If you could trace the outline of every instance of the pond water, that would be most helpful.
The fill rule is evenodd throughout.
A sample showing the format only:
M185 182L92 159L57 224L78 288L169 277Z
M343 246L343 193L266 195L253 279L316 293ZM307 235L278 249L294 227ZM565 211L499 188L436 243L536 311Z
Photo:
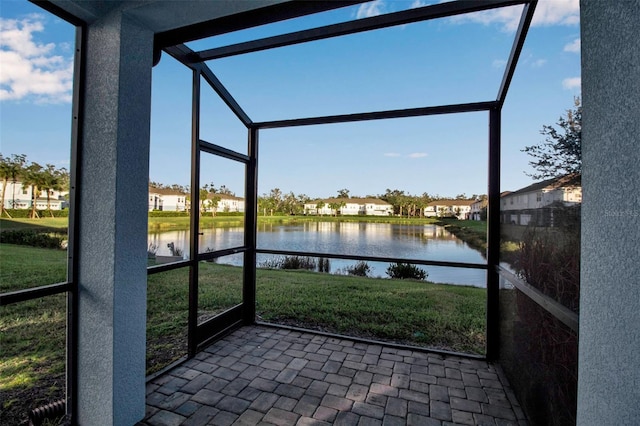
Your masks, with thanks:
M305 222L300 224L264 224L259 226L257 238L258 248L267 249L398 258L473 263L483 264L487 262L481 254L447 231L444 227L435 225L411 225L376 223ZM428 271L428 281L486 287L486 270L429 266L419 266ZM243 228L239 227L202 229L199 243L201 252L242 246L244 237ZM185 250L185 257L188 257L189 239L189 230L149 233L149 243L157 246L159 255L169 254L168 244L173 242L175 246ZM330 259L330 273L338 273L357 262L348 260ZM385 277L388 263L368 262L371 268L370 276ZM242 254L219 258L218 262L238 265L242 264ZM259 265L277 256L259 254L257 260Z

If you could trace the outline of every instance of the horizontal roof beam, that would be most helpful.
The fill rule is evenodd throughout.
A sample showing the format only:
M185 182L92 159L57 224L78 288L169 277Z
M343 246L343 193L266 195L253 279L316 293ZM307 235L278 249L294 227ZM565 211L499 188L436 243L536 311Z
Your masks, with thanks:
M339 115L295 119L274 121L260 122L253 123L252 128L263 129L305 126L311 125L330 124L352 122L386 119L414 117L458 113L488 111L498 106L497 101L491 101L487 102L483 102L437 106L395 110Z
M211 49L197 52L189 58L195 62L200 62L275 48L340 36L428 20L498 8L526 3L531 0L479 0L472 2L467 1L450 2L417 8L366 18L299 31Z

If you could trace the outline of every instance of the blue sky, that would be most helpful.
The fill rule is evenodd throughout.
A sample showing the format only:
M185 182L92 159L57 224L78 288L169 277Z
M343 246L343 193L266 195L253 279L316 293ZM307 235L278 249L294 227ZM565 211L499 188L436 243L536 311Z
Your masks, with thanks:
M492 100L496 97L520 12L519 6L503 10L402 26L213 61L208 64L254 121L258 121ZM345 187L359 196L381 194L388 188L419 194L425 192L445 196L486 194L488 113L464 114L270 130L260 132L259 193L275 188L324 198ZM71 66L74 35L73 27L25 1L3 0L0 4L0 150L4 156L23 152L30 160L66 168L69 164ZM513 190L530 184L528 158L520 149L543 140L539 132L544 124L554 124L580 93L580 45L578 0L540 0L503 112L502 190ZM191 72L165 54L153 71L150 180L166 183L189 184ZM427 2L378 0L364 5L337 10L291 22L285 22L188 44L195 50L419 6ZM247 131L211 90L203 91L201 139L246 153ZM237 163L203 154L202 183L225 185L242 197L243 167Z

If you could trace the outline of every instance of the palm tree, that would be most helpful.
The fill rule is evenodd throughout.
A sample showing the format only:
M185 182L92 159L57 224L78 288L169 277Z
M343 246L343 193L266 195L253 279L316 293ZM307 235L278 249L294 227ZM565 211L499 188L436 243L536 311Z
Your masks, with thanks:
M334 211L334 216L338 217L337 216L339 212L342 207L346 206L346 203L343 201L334 201L336 202L329 203L329 205L330 209Z
M37 163L33 162L24 169L23 180L23 187L31 186L32 194L32 206L29 218L34 218L39 217L36 206L37 200L40 194L40 190L45 184L46 179L45 174L43 171L43 167Z
M13 154L11 159L3 157L0 153L0 177L2 180L2 193L0 203L0 217L4 211L8 217L11 217L5 207L5 195L8 182L11 181L15 184L23 171L26 160L26 156L23 154L19 155Z
M52 191L61 191L64 185L63 178L66 169L57 170L54 165L47 164L45 169L42 170L42 180L40 189L44 190L46 192L47 204L47 208L52 218L54 216L51 210L50 197Z
M199 191L199 201L200 207L199 212L199 216L203 216L201 215L206 212L207 205L206 204L207 196L209 192L208 189L208 185L204 185L206 186L202 188Z
M214 193L211 193L207 195L206 207L204 208L211 208L212 217L215 217L216 213L217 213L218 205L221 200L221 196Z
M267 214L267 210L269 205L269 201L266 197L266 193L264 196L259 196L257 201L258 205L258 213L261 209L263 211L263 215L266 216Z

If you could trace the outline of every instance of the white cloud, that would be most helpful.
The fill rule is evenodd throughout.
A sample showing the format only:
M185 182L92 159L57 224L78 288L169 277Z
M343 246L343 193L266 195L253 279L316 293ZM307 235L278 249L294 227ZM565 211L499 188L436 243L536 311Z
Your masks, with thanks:
M565 45L563 50L566 52L580 53L581 47L581 39L577 37L574 41Z
M577 25L579 22L579 0L543 0L538 3L533 17L532 26L567 25ZM502 25L502 29L507 32L512 32L517 29L520 19L522 11L522 6L512 6L457 16L450 19L454 22L475 22L487 25L496 23Z
M419 158L426 157L427 155L427 153L421 152L416 152L418 153L413 153L409 154L409 157L412 158Z
M507 64L507 60L499 59L497 59L492 62L492 66L495 68L502 68Z
M19 20L0 18L0 62L2 66L0 70L0 101L7 100L19 100L32 96L36 103L59 103L70 102L73 76L73 60L54 54L56 47L54 43L41 43L34 40L33 34L44 30L43 17L38 15L33 15L27 18Z
M380 15L385 13L385 5L383 0L374 0L376 1L361 4L358 9L356 13L356 18L358 19L376 16Z
M547 61L546 59L538 59L534 61L533 61L531 65L534 68L539 68L545 65Z
M427 3L423 0L414 0L412 4L411 3L411 8L417 8L422 7L427 5Z
M579 0L544 0L538 2L532 24L533 26L556 25L575 25L579 24Z
M384 156L387 157L400 157L401 155L402 154L391 152L389 153L385 153Z
M581 87L581 77L573 77L571 78L567 78L562 81L562 85L564 89L569 90L580 89Z

